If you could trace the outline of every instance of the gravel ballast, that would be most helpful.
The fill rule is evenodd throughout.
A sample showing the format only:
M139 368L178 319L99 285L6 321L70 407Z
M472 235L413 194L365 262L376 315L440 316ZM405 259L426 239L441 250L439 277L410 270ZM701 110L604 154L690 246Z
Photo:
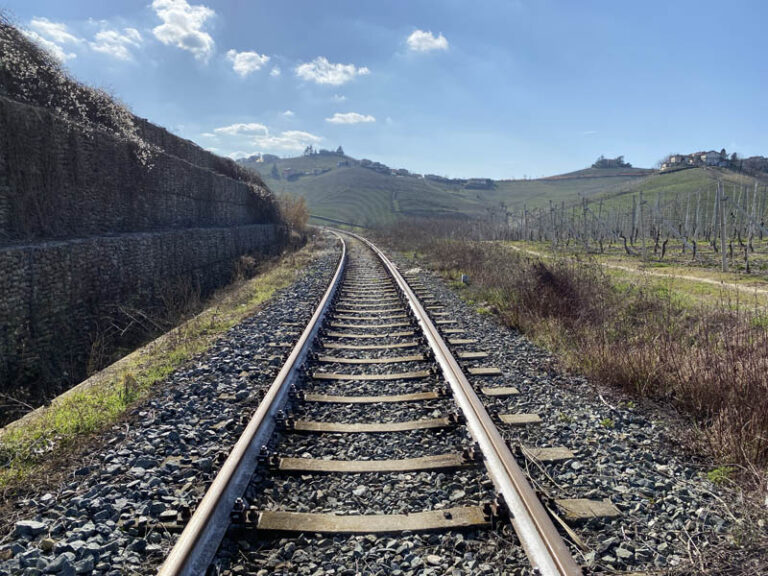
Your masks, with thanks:
M295 342L334 270L338 251L329 247L308 269L304 278L280 293L255 316L232 329L190 367L176 372L158 394L136 410L129 422L106 435L104 443L58 490L19 502L23 515L0 545L0 574L153 574L176 538L163 525L182 517L202 495L243 427L241 415L253 413L288 349L274 347L274 343ZM518 452L518 461L541 493L550 498L608 499L622 512L619 518L570 523L586 547L580 551L570 543L579 564L598 572L702 573L698 552L738 549L735 540L745 527L728 492L706 480L703 467L675 445L676 424L644 408L636 408L614 395L603 399L587 380L558 371L550 355L486 314L478 314L431 272L412 270L408 276L445 307L437 311L466 332L444 338L477 339L475 344L451 346L454 351L487 351L487 358L459 361L465 367L499 367L502 376L468 376L490 414L536 413L542 423L525 426L497 425L511 448L564 446L574 453L573 459L557 463L531 462ZM316 534L284 535L230 531L211 566L214 574L306 575L532 574L515 533L506 521L496 519L490 528L423 534L331 536ZM286 473L264 466L256 472L244 497L258 509L349 514L397 514L493 502L494 488L481 464L455 470L354 474ZM400 459L459 452L473 445L466 428L460 422L447 428L365 434L277 432L268 443L271 451L279 456L350 460ZM352 365L310 361L301 390L306 393L356 396L423 392L443 386L440 375L416 380L369 381L309 379L312 372L383 374L429 369L431 360L394 364ZM287 411L292 419L345 423L396 422L448 416L457 409L451 396L431 400L400 403L349 404L291 401ZM425 353L423 342L414 347L362 351L315 348L317 354L350 358L380 358ZM375 277L372 257L351 241L350 279ZM514 386L519 395L492 398L479 392L484 387ZM363 327L353 329L325 327L328 332L379 333L387 330ZM322 338L326 342L372 345L374 341ZM385 339L389 344L420 340L418 335ZM350 324L377 324L377 320L345 320ZM383 308L403 308L399 301Z
M300 328L309 320L336 267L339 251L336 241L329 237L299 281L278 292L257 314L228 331L215 345L185 368L174 372L152 397L129 415L128 420L103 435L103 441L57 490L31 496L17 503L21 516L12 534L5 535L0 546L0 574L153 574L176 538L164 528L163 523L175 520L204 494L222 460L242 432L242 417L251 415L288 349L273 345L296 342L300 329L287 323L299 323Z

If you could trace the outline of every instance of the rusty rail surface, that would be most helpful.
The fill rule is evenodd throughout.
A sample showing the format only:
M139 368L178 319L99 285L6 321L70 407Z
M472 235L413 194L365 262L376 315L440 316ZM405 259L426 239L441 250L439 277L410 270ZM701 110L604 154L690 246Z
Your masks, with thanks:
M583 574L496 427L443 338L410 286L387 256L368 240L354 233L344 232L362 242L376 254L401 291L425 336L465 418L468 430L479 446L488 472L509 513L512 524L534 569L543 576L574 576ZM259 448L267 441L275 426L274 416L284 402L291 384L303 361L338 288L347 259L346 245L340 234L334 232L342 243L342 256L332 281L311 320L265 397L158 573L162 576L204 574L224 535L235 500L241 496L256 467Z
M229 524L230 514L237 498L241 497L256 468L260 447L267 442L275 426L275 415L285 402L290 386L307 354L335 295L344 271L347 259L346 242L336 233L342 247L342 253L333 278L307 326L240 437L158 572L160 576L196 575L205 573L219 546Z
M375 252L404 294L429 343L460 408L466 419L466 424L474 440L478 443L484 458L487 470L506 505L514 528L532 565L542 575L564 576L578 575L582 572L508 447L438 330L397 268L373 243L358 235L349 233Z

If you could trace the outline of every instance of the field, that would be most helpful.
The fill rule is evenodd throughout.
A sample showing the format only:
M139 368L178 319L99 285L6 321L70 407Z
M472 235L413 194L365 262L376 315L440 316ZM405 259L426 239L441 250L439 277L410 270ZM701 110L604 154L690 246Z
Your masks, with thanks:
M599 264L607 273L618 281L631 282L639 280L657 286L659 290L665 290L680 301L717 307L724 304L733 309L741 307L756 308L768 308L768 241L755 242L755 251L751 257L751 274L745 274L742 260L733 261L729 272L723 273L720 269L720 256L712 252L701 252L697 260L692 260L690 251L682 252L682 243L670 241L664 260L659 260L659 251L654 256L654 240L648 239L649 259L643 261L639 254L629 257L620 244L606 244L604 253L593 251L585 253L580 243L561 245L554 253L551 244L544 242L534 242L512 241L505 243L510 249L536 257L548 259L567 258Z
M401 251L417 265L429 267L441 273L466 300L484 312L496 314L502 322L521 331L554 354L563 366L640 399L649 399L673 408L692 424L689 436L680 440L713 458L713 465L728 469L756 489L764 482L764 470L768 462L768 332L768 278L749 278L737 273L722 275L710 267L689 268L682 263L639 262L614 251L599 256L563 250L553 254L549 244L496 241L473 241L438 222L421 221L378 231L383 242ZM469 277L468 285L456 280L464 273ZM747 285L762 292L749 294Z

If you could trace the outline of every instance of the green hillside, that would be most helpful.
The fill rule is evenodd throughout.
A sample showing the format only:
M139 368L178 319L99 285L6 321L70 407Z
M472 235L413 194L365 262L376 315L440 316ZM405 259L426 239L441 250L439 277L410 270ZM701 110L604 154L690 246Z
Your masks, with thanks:
M616 191L599 194L594 198L605 198L608 204L622 204L626 202L631 202L631 196L641 191L649 201L655 201L656 196L660 195L665 196L671 195L684 196L700 192L708 198L713 194L719 180L723 182L726 192L730 192L734 186L738 189L744 186L754 186L755 177L741 174L725 168L707 167L698 167L668 172L656 172L640 180L628 183L619 187ZM760 184L765 183L759 179Z
M380 172L361 166L357 160L337 155L315 155L261 162L241 160L241 164L260 173L269 187L277 193L285 192L304 196L313 215L358 225L367 226L389 223L401 217L431 216L438 217L464 218L479 215L484 209L483 204L448 185L440 185L415 175L398 175ZM349 162L344 166L336 166L340 162Z
M631 214L633 199L639 200L640 191L648 206L660 211L668 222L681 227L687 218L695 220L697 212L702 223L710 223L714 215L715 197L718 181L722 182L726 197L730 200L729 210L735 213L740 212L738 207L745 213L756 208L758 214L764 214L766 210L765 201L765 188L768 183L768 177L758 177L741 174L725 168L707 167L697 167L676 171L655 173L637 181L624 184L615 191L607 191L590 197L590 201L603 200L603 214ZM759 188L755 196L755 184Z
M524 205L530 210L548 207L550 203L571 205L585 197L592 201L602 200L606 209L631 207L633 196L642 191L647 202L669 203L677 197L681 203L698 195L702 204L710 204L718 180L722 180L728 192L755 185L754 179L723 168L700 167L668 172L633 168L591 168L541 179L524 180L472 181L423 176L389 168L384 165L341 155L324 153L292 158L265 157L266 161L255 158L240 160L241 164L260 173L269 187L277 193L284 192L304 196L315 221L319 223L331 221L361 226L370 226L390 223L403 217L474 218L499 210L502 204L514 211L519 211Z
M529 208L544 207L551 201L557 203L565 201L567 203L577 201L580 196L592 197L599 195L607 196L617 194L626 187L644 181L649 174L656 174L653 170L623 168L621 169L587 169L576 172L545 178L532 180L506 180L496 181L494 190L484 191L479 198L486 204L497 204L503 201L507 206L516 207L524 203Z

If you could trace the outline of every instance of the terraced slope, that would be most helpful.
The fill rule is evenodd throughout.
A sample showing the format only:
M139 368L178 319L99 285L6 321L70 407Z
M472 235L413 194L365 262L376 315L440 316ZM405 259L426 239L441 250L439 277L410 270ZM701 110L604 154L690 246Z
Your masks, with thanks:
M655 202L658 195L662 195L661 203L671 202L676 195L683 202L701 192L701 202L711 203L718 179L722 180L728 191L754 186L754 179L723 168L695 168L665 173L644 169L587 169L535 180L498 180L488 189L469 189L462 181L432 180L415 175L399 175L379 172L362 166L359 160L332 154L280 159L264 163L245 159L240 163L259 172L270 188L276 192L286 192L304 196L317 222L330 220L335 222L366 226L390 223L402 217L431 217L464 218L481 217L500 209L502 204L517 212L525 204L528 209L545 208L550 202L572 204L584 197L594 200L604 200L606 208L631 206L632 196L641 191L649 202Z

